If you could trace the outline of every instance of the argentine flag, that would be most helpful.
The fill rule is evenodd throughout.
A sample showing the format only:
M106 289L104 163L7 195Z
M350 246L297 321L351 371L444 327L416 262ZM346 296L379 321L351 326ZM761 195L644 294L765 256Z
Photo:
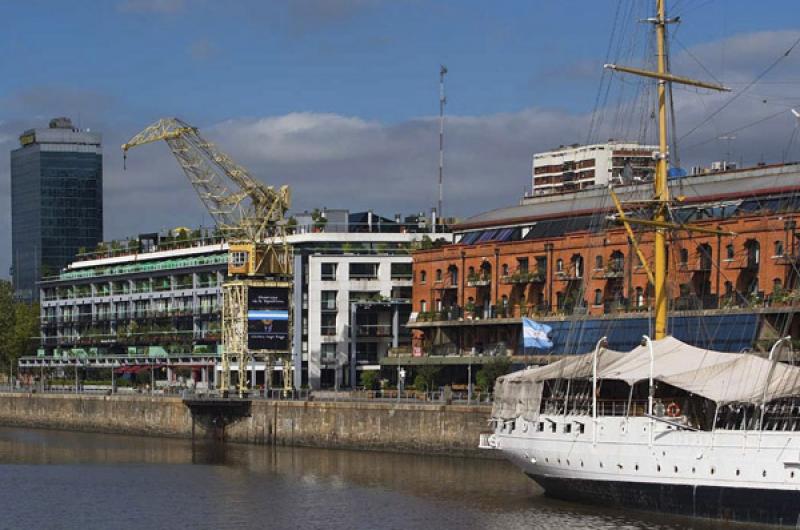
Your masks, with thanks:
M528 318L522 318L523 332L523 346L526 348L549 349L553 347L553 342L547 335L553 330L550 326L536 322Z

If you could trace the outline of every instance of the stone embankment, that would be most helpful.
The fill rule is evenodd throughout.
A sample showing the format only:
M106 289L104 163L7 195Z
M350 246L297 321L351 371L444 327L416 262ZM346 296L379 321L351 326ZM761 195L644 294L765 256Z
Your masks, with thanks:
M477 449L479 433L486 430L490 409L486 406L419 404L384 402L331 402L252 400L250 414L227 426L224 435L227 441L244 443L290 445L468 456L489 456ZM88 395L0 393L0 425L139 435L191 438L193 431L198 438L207 435L205 426L193 416L183 400L177 397L126 395L102 396Z

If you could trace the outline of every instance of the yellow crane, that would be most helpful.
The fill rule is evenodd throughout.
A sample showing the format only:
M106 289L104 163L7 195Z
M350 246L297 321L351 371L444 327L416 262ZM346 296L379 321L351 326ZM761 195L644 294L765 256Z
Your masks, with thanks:
M273 289L286 304L285 318L286 322L287 350L290 343L291 329L291 263L289 247L286 242L286 213L290 206L290 194L288 186L275 187L264 184L250 175L248 171L199 134L198 129L177 118L163 118L144 129L121 146L125 157L132 148L161 140L165 141L206 208L229 243L228 279L223 285L222 329L223 333L222 374L219 389L226 393L230 387L230 364L233 357L239 361L239 394L246 393L246 362L257 354L266 355L270 366L272 354L285 354L284 348L254 348L248 339L249 305L256 289ZM284 384L289 383L288 364L284 360ZM282 310L267 312L283 321L284 315Z

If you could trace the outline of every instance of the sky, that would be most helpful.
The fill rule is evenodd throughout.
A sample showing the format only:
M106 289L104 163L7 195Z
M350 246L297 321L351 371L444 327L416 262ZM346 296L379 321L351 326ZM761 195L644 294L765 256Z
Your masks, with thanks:
M647 0L450 0L226 0L118 0L26 1L0 0L0 155L0 277L8 277L11 250L9 154L26 128L46 127L50 117L70 116L76 125L104 134L105 239L212 222L165 145L150 145L131 151L124 171L119 145L160 117L176 116L190 123L265 183L291 186L295 212L321 207L374 211L387 216L431 210L437 200L439 64L447 65L444 214L463 218L493 208L517 203L530 183L531 155L555 146L614 138L653 141L652 84L602 71L605 61L644 66L653 63L651 27L637 21L652 14ZM800 140L790 108L800 105L800 46L784 55L800 38L795 0L669 0L668 9L682 21L671 28L671 64L673 72L723 82L735 90L730 94L675 87L677 155L683 166L704 165L727 156L746 164L800 160Z

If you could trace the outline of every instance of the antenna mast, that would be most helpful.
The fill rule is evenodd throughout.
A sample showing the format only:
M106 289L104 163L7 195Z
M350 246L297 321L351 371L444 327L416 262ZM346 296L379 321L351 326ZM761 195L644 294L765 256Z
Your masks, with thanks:
M444 138L444 109L446 104L445 85L445 76L448 72L446 65L440 65L440 91L439 102L440 118L439 122L440 127L439 134L439 160L438 183L438 204L437 208L438 222L443 223L442 203L443 201L443 160Z

